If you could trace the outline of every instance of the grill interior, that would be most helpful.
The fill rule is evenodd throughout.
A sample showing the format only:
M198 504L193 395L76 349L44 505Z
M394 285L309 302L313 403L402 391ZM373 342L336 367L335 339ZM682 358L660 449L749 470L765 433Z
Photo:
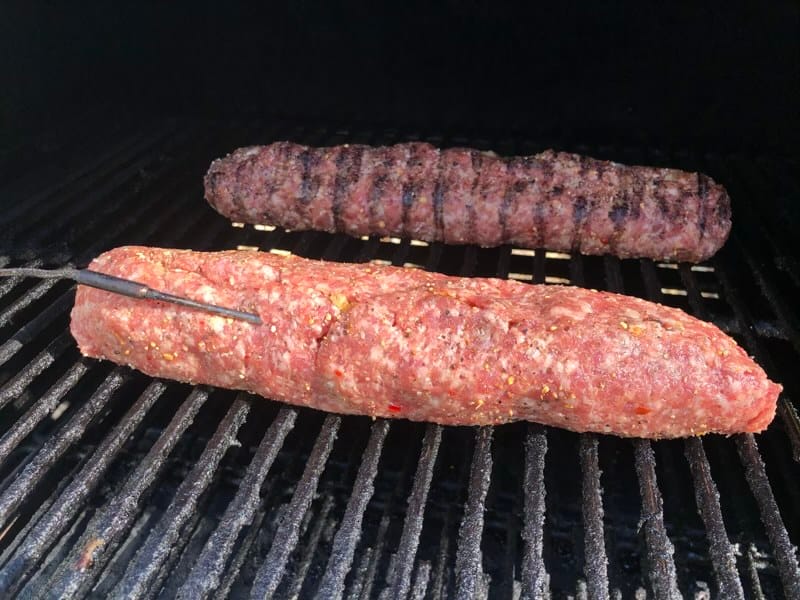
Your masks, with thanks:
M67 282L6 279L0 286L0 596L201 597L492 598L716 597L800 598L796 545L800 540L800 427L796 410L800 327L795 307L800 297L800 266L793 242L800 186L797 157L707 153L641 146L586 146L558 136L547 140L451 137L436 131L399 130L275 119L258 123L161 120L84 132L50 158L0 181L6 204L0 223L6 234L2 254L3 266L83 265L104 249L129 243L211 250L244 246L336 261L376 261L469 276L510 277L533 282L563 283L627 293L684 309L732 334L784 388L776 420L765 434L655 442L583 435L523 423L493 428L458 428L322 414L232 392L154 380L128 369L80 357L67 328L75 288ZM467 145L507 153L533 153L550 146L615 160L701 170L727 185L734 202L734 232L729 242L711 262L693 266L500 248L451 247L396 239L362 239L261 227L232 227L202 201L201 178L211 159L241 145L282 139L314 144L381 143L420 139L444 146Z

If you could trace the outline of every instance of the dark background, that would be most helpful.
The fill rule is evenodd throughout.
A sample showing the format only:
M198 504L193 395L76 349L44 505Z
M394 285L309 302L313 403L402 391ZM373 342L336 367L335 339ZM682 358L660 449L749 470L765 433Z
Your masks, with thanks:
M612 8L593 3L565 7L527 2L405 2L376 7L367 2L310 0L281 4L257 2L104 2L64 3L36 0L5 3L0 20L0 121L3 156L7 159L22 148L46 151L66 123L79 119L135 119L165 116L250 119L291 116L312 120L366 123L455 134L520 135L578 143L622 143L762 153L794 153L798 145L800 11L796 2L724 4L724 11L688 2L686 6L652 6L640 1L619 4Z

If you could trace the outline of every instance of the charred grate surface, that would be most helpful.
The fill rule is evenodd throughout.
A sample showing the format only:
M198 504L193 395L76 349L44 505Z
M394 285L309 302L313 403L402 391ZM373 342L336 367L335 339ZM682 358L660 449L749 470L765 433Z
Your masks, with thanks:
M744 593L736 566L734 549L728 538L721 510L719 495L710 470L709 462L700 439L695 438L686 441L685 451L692 475L698 509L708 533L709 551L715 571L720 596L726 598L744 598Z
M273 595L286 571L286 565L290 555L296 547L300 533L301 523L307 512L315 495L319 480L333 446L341 421L341 417L329 415L325 421L310 456L306 467L289 504L283 508L279 527L274 536L270 550L256 576L251 596L255 598L268 598Z
M47 167L0 187L13 205L1 215L0 264L14 266L83 265L104 249L127 243L210 249L256 247L328 260L371 261L469 276L498 276L539 283L565 283L622 292L682 308L730 332L785 387L775 424L763 435L670 442L630 441L595 435L577 435L532 424L487 428L457 428L321 414L232 393L153 380L131 370L80 358L67 328L74 292L67 282L0 281L0 595L28 597L160 597L442 598L653 597L800 598L796 543L800 542L800 427L796 401L799 392L800 322L792 309L800 298L800 261L792 249L797 222L778 219L800 193L796 159L734 156L642 148L586 147L561 139L558 148L616 160L701 170L727 185L734 202L734 236L718 256L703 265L678 265L505 248L456 247L374 236L362 240L275 228L232 227L203 203L201 178L211 160L241 145L287 139L313 144L382 143L419 139L440 145L463 145L505 153L534 153L544 146L517 139L468 139L408 130L358 129L326 123L276 121L252 125L171 121L150 124L106 144L76 142L75 166L68 171ZM762 199L777 211L762 210Z
M456 597L486 596L488 582L485 580L482 567L482 556L480 547L484 523L484 514L486 498L491 480L492 465L491 444L493 427L482 427L477 433L469 479L469 490L463 519L459 530L458 547L456 557Z
M442 426L432 424L427 426L417 469L408 502L408 507L399 543L392 587L392 598L403 598L407 596L411 585L411 574L419 542L419 538L423 524L423 517L441 440Z
M293 428L297 413L291 409L282 409L267 431L255 454L236 496L228 507L217 528L209 539L185 583L179 592L179 597L197 599L209 597L219 586L226 559L230 554L240 531L252 522L259 502L259 491L289 431Z
M582 497L584 528L584 552L586 559L584 570L587 580L587 596L592 600L604 598L608 598L609 590L609 583L607 571L607 559L604 536L601 473L599 466L598 441L596 436L589 434L583 434L579 440L579 448L582 476Z
M336 533L323 580L317 593L318 597L324 598L337 597L343 593L345 578L350 569L361 532L363 516L374 490L374 482L383 445L390 426L388 421L380 420L372 426L370 436L354 486L352 495L346 509L340 528Z
M544 479L545 460L547 451L547 435L540 426L530 426L525 441L525 465L523 482L525 499L524 506L524 527L522 535L525 545L522 568L522 593L524 598L541 598L548 596L548 579L543 556L545 509L546 493Z
M763 522L773 547L779 572L787 598L793 598L800 597L800 570L798 566L797 549L790 540L767 476L764 463L760 455L756 441L752 434L741 434L736 441L738 451L745 469L745 475L758 504Z

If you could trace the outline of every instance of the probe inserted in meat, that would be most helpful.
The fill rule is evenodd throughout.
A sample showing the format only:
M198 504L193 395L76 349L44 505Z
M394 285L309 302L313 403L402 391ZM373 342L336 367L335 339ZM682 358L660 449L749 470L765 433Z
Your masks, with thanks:
M171 293L260 315L261 325L158 302L130 299L79 286L70 328L84 354L126 364L154 376L250 391L268 398L338 413L404 418L454 425L497 424L523 419L579 431L654 438L681 437L707 433L761 432L772 421L780 388L732 339L714 326L674 309L636 298L564 286L530 285L508 280L451 277L423 271L366 264L330 263L249 251L208 253L125 246L101 255L90 266L94 270L137 281Z

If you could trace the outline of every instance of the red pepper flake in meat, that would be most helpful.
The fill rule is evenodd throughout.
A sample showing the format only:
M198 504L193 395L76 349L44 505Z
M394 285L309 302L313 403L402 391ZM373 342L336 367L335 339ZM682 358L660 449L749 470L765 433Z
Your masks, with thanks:
M388 406L388 410L393 413L398 413L401 411L401 407L395 404L391 403Z
M94 561L94 552L105 544L105 540L101 538L96 538L89 541L80 556L76 564L77 569L82 572L85 571L93 565Z
M645 415L651 412L651 410L646 407L642 406L637 406L634 411L636 415Z

